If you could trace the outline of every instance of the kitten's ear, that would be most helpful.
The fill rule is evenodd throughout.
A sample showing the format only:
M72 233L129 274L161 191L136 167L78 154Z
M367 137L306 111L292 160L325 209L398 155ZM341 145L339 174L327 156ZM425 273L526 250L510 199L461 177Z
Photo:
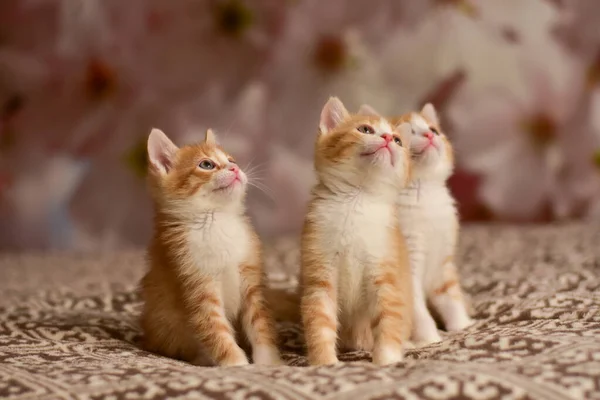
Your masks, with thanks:
M172 169L178 147L166 136L166 134L159 129L153 127L148 139L147 147L149 163L149 167L154 169L161 174L167 174Z
M361 105L358 111L358 114L361 115L366 116L381 117L381 116L374 108L369 105L365 104L364 104L362 105Z
M402 146L408 149L410 148L410 143L412 139L412 125L408 122L404 122L396 128L396 129L400 136L402 141Z
M421 113L427 120L436 125L439 125L439 119L437 113L433 104L429 103L428 103L423 106Z
M212 129L207 129L206 133L205 134L205 138L204 142L209 146L213 146L213 147L217 145L216 135Z
M325 105L322 110L320 118L319 128L320 134L325 134L334 129L343 121L350 115L347 110L339 98L335 97L331 97Z

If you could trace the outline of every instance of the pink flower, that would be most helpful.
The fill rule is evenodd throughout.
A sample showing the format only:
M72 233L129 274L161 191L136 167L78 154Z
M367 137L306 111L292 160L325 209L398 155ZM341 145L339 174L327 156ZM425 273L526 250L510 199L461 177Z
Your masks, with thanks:
M539 45L533 48L524 46L519 61L523 63L522 77L527 86L523 88L498 87L476 88L466 85L448 111L455 130L454 139L458 156L467 169L482 176L483 182L480 195L484 203L500 216L520 220L547 217L548 211L552 216L565 217L580 214L589 200L598 177L593 164L593 153L598 146L599 139L591 124L589 105L589 93L585 91L585 68L549 41L545 46Z

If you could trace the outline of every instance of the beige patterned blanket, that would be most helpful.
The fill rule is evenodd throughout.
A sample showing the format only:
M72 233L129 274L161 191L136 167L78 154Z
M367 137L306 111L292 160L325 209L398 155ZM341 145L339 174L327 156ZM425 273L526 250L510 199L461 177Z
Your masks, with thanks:
M346 362L334 367L316 368L306 366L299 328L290 324L280 326L286 367L201 368L150 354L138 348L139 330L136 323L139 307L135 286L144 268L142 251L97 255L57 254L0 256L0 398L23 399L112 398L317 399L497 399L535 398L540 399L600 399L600 228L578 225L556 227L468 227L461 237L460 265L465 289L471 296L477 323L467 331L445 336L442 343L407 352L406 362L381 369L369 363L367 353L349 353L340 358ZM298 251L293 241L281 240L267 250L268 270L292 273L297 268ZM273 283L289 286L294 282L281 273L273 275Z

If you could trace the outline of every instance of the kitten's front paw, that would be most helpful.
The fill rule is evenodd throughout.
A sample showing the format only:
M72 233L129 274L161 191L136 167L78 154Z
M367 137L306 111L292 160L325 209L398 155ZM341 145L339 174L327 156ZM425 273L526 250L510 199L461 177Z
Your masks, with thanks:
M286 365L281 359L278 349L272 346L257 346L253 352L253 360L254 364L263 365Z
M242 366L249 365L249 364L248 360L244 358L244 359L225 360L220 363L219 366L224 367L229 367Z
M403 353L401 348L382 347L374 349L373 354L373 363L377 365L382 366L388 365L396 363L403 361Z
M416 347L422 347L431 344L437 343L443 341L440 335L437 330L433 330L425 332L415 332L411 338L412 341Z
M309 357L309 364L312 366L317 366L334 365L338 363L339 363L338 357L334 355L332 356L327 356L321 355L317 356Z
M229 357L226 358L222 360L219 364L219 366L226 367L242 366L249 365L249 362L244 352L240 349L239 350L239 351Z
M475 320L474 320L470 318L466 317L464 318L456 319L452 321L451 321L447 324L446 329L449 332L454 332L466 329L467 328L475 323Z
M412 341L408 341L404 343L404 349L408 350L415 349L418 347L418 344Z

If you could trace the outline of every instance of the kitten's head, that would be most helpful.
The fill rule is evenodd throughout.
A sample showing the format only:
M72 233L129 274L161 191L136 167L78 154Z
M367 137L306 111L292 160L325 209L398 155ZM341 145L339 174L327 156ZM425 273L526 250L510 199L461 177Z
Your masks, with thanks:
M226 209L241 210L246 190L247 178L243 171L239 168L234 159L218 146L213 132L208 130L202 143L184 146L179 149L160 129L153 129L150 134L147 145L149 164L149 178L153 196L158 206L167 211L186 214L193 214L199 211Z
M392 125L387 119L377 116L368 116L350 115L342 103L338 98L330 98L322 110L317 141L315 151L315 166L320 179L325 183L332 186L346 185L364 188L374 188L403 186L408 182L410 156L409 152L410 130L410 124L401 124L397 129L393 129Z
M415 112L409 113L400 117L390 118L390 122L395 125L399 125L407 122L411 124L412 136L410 147L413 172L413 177L421 179L441 180L445 181L452 173L454 166L454 162L453 149L448 139L441 129L438 116L433 105L428 102L419 113ZM369 115L379 115L373 108L367 105L362 105L358 114Z

